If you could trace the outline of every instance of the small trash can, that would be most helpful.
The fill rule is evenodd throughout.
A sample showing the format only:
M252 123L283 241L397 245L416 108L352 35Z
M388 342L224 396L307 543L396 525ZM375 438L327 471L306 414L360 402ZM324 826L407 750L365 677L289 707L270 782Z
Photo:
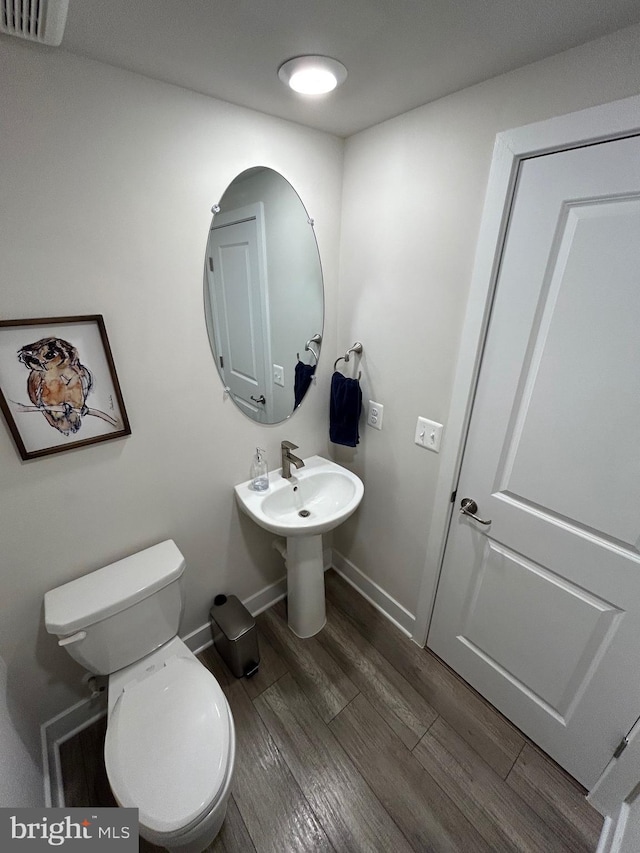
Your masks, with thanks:
M214 643L221 656L236 677L250 677L258 671L260 660L256 625L253 617L236 596L216 595L210 612Z

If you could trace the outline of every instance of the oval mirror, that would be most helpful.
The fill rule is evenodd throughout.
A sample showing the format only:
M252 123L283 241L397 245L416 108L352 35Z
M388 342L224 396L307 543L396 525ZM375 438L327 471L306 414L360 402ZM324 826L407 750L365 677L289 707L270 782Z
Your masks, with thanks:
M213 355L224 386L240 410L257 422L271 424L286 420L300 404L312 380L322 341L324 306L322 270L313 225L299 196L288 181L273 169L258 167L242 172L229 186L214 211L208 239L204 273L204 294L206 321Z

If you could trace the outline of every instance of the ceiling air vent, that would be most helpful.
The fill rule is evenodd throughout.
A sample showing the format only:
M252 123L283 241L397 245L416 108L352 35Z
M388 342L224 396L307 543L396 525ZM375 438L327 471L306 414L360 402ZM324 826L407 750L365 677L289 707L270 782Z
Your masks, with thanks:
M55 46L60 45L63 36L67 15L69 0L0 0L0 33L16 36L27 40Z

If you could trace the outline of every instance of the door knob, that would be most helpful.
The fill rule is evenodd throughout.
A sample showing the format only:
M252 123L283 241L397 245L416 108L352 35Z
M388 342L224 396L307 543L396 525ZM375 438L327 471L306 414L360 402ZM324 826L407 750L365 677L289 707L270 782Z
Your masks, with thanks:
M476 514L478 510L478 505L473 499L467 498L462 498L460 505L460 513L467 516L484 525L488 525L492 523L492 520L484 520L478 517Z
M252 395L251 395L250 399L257 403L265 404L266 402L264 395L259 395L261 396L257 398Z

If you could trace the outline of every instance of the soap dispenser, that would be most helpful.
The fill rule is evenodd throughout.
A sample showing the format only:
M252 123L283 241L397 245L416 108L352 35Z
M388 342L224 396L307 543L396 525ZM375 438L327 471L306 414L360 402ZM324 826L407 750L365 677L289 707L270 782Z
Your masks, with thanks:
M256 452L253 458L250 471L251 489L258 491L266 491L269 487L269 483L267 466L267 462L264 449L256 448Z

